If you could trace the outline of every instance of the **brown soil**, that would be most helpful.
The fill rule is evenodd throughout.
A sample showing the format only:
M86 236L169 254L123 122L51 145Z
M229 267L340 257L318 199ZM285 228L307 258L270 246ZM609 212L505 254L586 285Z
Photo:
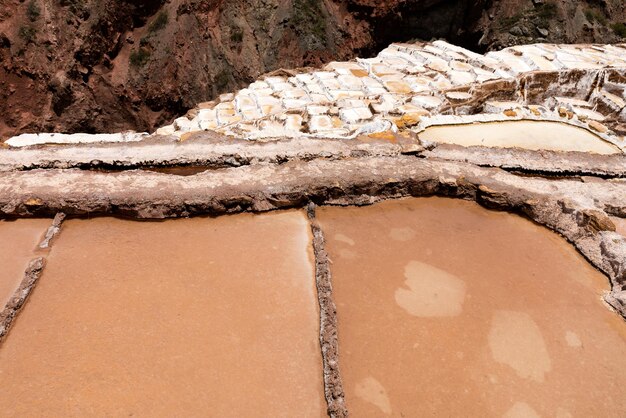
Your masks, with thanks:
M50 220L44 219L23 219L14 221L0 221L0 312L2 312L3 308L14 292L19 286L24 276L24 273L30 261L36 256L35 251L37 246L50 224Z
M386 202L363 208L320 208L317 215L326 236L333 276L334 296L338 311L341 371L348 409L353 416L510 416L620 416L626 407L626 323L603 304L600 296L609 288L607 279L592 267L561 238L528 221L515 216L487 211L472 203L435 198Z
M46 414L61 416L109 415L172 416L300 416L319 417L325 415L317 308L309 227L302 212L287 212L279 214L191 219L149 223L103 218L67 221L50 254L45 272L0 350L0 384L3 388L0 405L3 414L27 416Z

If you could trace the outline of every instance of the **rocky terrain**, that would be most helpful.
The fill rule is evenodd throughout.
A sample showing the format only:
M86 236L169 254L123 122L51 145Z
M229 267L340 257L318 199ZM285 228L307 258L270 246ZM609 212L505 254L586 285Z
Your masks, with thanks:
M182 77L159 68L147 37L171 30L169 17L155 11L143 24L143 35L124 33L117 55L93 67L76 63L76 76L56 73L49 105L65 117L97 121L110 130L125 126L123 117L167 119L166 104L154 111L131 87L139 78L170 99L169 89L199 103L153 133L88 133L26 133L0 142L0 266L0 347L0 384L10 392L0 399L0 410L21 416L101 411L103 415L164 415L210 410L218 415L293 416L310 404L309 417L381 416L409 416L415 411L434 411L430 415L513 416L571 416L569 410L605 416L626 409L626 340L622 318L626 318L626 43L556 44L536 41L480 54L443 40L392 43L375 56L268 73L246 86L208 101L191 87L198 81L186 66L187 88L176 90ZM82 109L81 104L117 103L110 86L115 76L132 84L116 86L130 100L110 109L118 122L107 124L107 113ZM181 39L181 47L164 63L173 67L182 52L190 64L199 57ZM497 42L508 43L515 32L537 24L524 15ZM15 97L37 100L27 84L11 88ZM310 64L331 58L328 47L307 58ZM292 52L317 38L294 37ZM82 50L78 63L98 55L92 50ZM218 90L206 79L206 98ZM46 113L43 102L27 111ZM529 219L514 218L496 211L512 212ZM123 53L130 62L120 74ZM85 91L73 91L79 78Z
M626 36L626 7L621 0L572 1L564 2L533 0L476 1L398 0L379 2L368 0L232 0L184 0L131 2L126 0L1 0L0 15L0 134L4 139L23 132L111 132L127 130L151 131L183 114L197 103L215 98L219 93L239 88L268 72L283 68L314 66L333 60L344 60L359 56L372 56L391 42L418 39L445 38L457 44L482 52L511 45L539 42L618 42Z

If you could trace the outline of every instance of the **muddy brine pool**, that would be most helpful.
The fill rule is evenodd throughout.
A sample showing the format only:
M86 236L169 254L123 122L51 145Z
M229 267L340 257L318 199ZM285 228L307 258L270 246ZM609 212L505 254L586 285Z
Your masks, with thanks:
M454 144L465 146L477 146L511 148L515 147L534 150L572 151L587 152L602 154L613 154L621 152L618 148L585 129L559 122L533 121L504 121L496 122L434 126L429 127L419 134L419 138L434 142Z
M104 218L67 221L49 256L48 263L37 286L0 349L0 416L207 416L226 417L261 416L272 417L325 417L319 332L319 318L308 220L301 211L274 214L226 216L214 219L195 218L160 222L138 222Z
M37 257L36 250L39 243L51 223L51 219L22 219L14 221L8 221L0 220L0 313L4 308L6 303L13 295L18 288L24 276L24 273L30 261Z
M601 297L609 282L560 237L520 217L486 210L473 203L439 198L427 198L386 202L363 208L321 208L317 214L325 233L332 266L334 296L338 309L340 364L347 404L353 417L383 416L562 417L623 417L626 410L626 323L603 304Z

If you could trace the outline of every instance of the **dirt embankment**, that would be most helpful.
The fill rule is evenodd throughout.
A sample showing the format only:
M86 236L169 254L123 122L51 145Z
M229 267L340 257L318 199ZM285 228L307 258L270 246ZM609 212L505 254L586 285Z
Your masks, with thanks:
M616 42L626 35L626 5L620 0L558 2L549 0L457 1L425 0L375 2L371 0L151 0L138 3L127 0L0 0L0 134L3 138L25 132L106 132L128 130L149 131L183 113L197 103L214 98L217 94L241 87L266 72L277 69L319 65L324 62L371 55L391 42L440 37L473 49L484 50L515 44L541 41L560 42Z

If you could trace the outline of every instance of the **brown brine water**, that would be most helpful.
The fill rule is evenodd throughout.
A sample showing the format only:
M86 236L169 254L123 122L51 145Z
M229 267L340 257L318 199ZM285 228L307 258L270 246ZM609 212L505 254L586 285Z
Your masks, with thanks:
M37 246L44 235L47 229L51 224L51 220L47 219L21 219L13 221L6 221L0 220L0 312L4 309L6 303L13 295L18 288L24 276L25 271L30 261L37 257L36 251Z
M613 222L616 227L616 232L621 234L622 236L626 237L626 218L612 217L611 218Z
M332 263L334 297L338 310L341 372L349 410L354 417L402 416L589 417L623 417L626 412L626 323L600 300L608 287L608 279L587 263L565 240L519 216L485 210L474 203L438 198L426 198L385 202L364 208L321 208L318 212Z
M67 221L55 244L38 285L0 349L0 416L122 416L315 417L325 416L319 334L319 316L315 286L309 226L305 214L296 211L256 216L247 214L209 219L198 218L157 222L137 222L106 218Z

